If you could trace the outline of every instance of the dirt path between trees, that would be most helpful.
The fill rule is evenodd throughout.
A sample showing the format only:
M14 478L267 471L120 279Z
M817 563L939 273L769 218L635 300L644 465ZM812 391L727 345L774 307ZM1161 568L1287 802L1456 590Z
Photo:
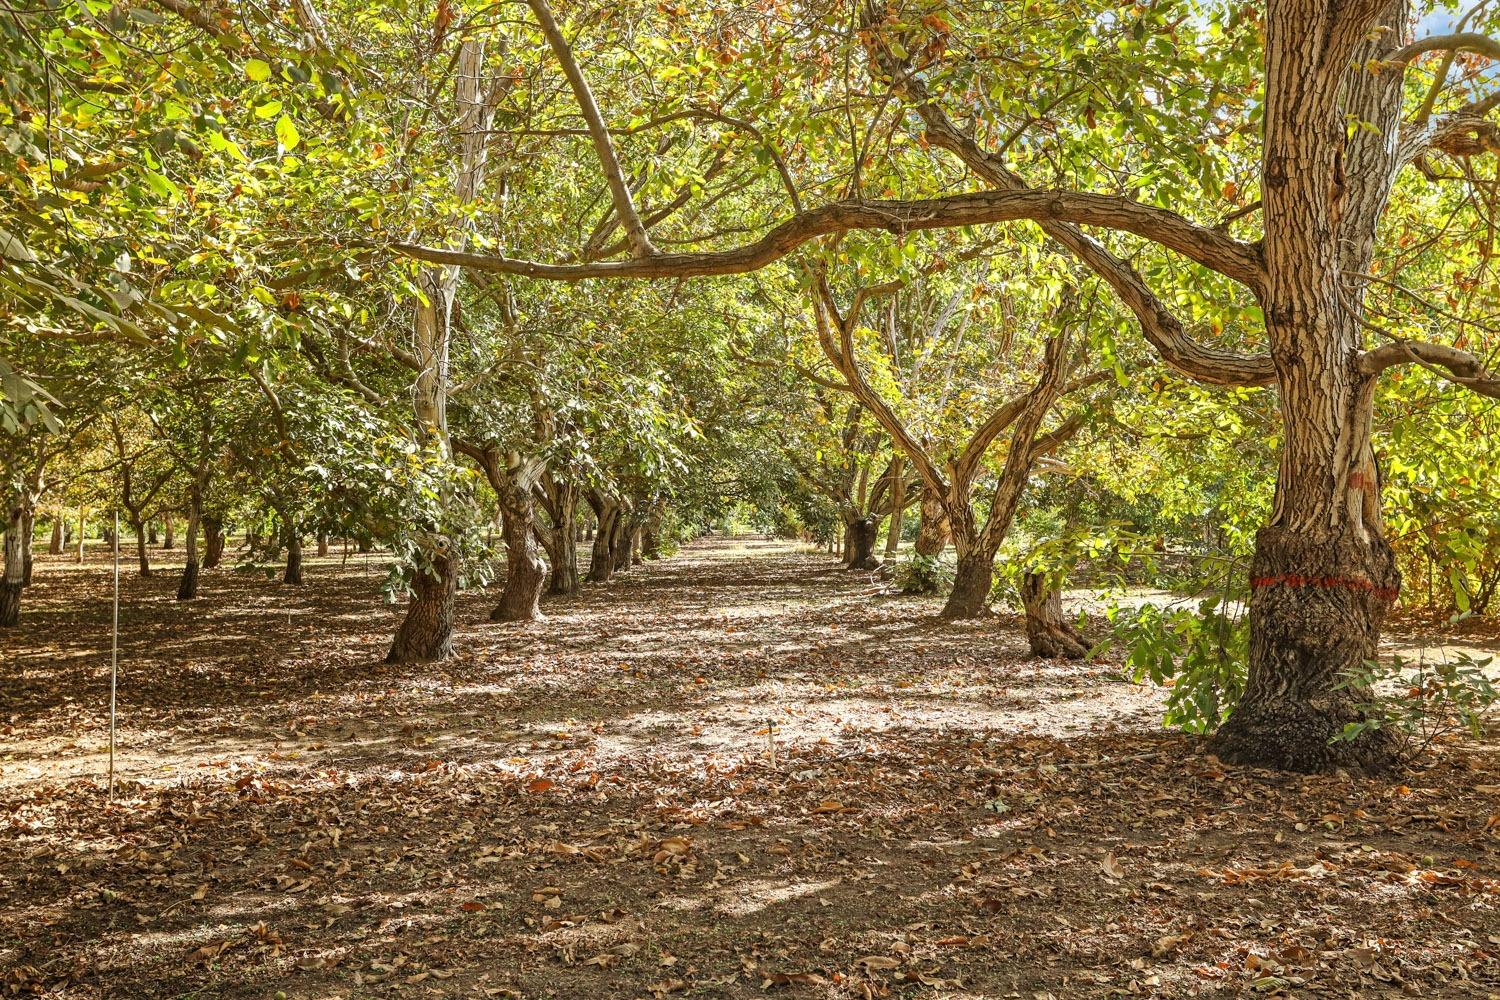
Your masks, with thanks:
M0 638L0 994L66 997L764 997L1104 997L1121 995L1500 996L1500 760L1490 747L1447 746L1424 769L1384 780L1273 775L1221 767L1195 740L1159 730L1159 692L1121 682L1109 666L1029 661L1016 619L943 625L933 601L882 596L878 582L786 543L713 539L546 608L546 623L488 624L488 594L461 594L456 660L435 668L379 664L400 612L378 601L379 569L310 559L303 589L228 570L205 575L202 601L176 605L174 572L124 580L119 801L103 802L109 580L102 564L40 563L23 627Z

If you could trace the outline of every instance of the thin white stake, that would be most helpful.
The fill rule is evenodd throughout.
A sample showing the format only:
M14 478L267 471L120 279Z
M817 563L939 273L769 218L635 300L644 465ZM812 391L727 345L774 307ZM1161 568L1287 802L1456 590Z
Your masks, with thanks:
M109 761L108 794L109 800L113 802L115 781L116 705L116 696L118 665L119 633L119 520L117 510L114 515L113 554L113 617L109 715Z

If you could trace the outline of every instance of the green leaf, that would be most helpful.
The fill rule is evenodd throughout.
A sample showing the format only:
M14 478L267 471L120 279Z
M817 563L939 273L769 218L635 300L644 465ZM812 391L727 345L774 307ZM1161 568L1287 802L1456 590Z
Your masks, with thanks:
M268 80L272 74L270 64L260 59L249 59L245 65L245 74L251 81L260 82Z
M276 137L284 150L290 151L296 148L301 141L299 132L289 116L283 114L277 121L275 128Z
M254 112L256 117L264 120L272 118L282 110L283 105L281 101L277 100L271 100L254 108Z

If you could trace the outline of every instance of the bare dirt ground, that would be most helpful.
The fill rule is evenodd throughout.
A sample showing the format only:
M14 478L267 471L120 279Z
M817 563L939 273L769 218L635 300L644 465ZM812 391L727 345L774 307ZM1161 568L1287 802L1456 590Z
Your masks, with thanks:
M1014 618L944 626L932 601L882 596L878 581L788 544L718 538L547 607L545 624L490 625L485 593L461 594L457 660L434 668L379 664L400 611L379 603L378 570L312 559L302 589L223 569L206 575L200 602L175 604L175 571L123 582L120 787L113 805L104 798L109 608L105 566L42 560L23 627L0 637L0 995L105 998L607 997L1010 998L1238 995L1500 997L1500 759L1491 746L1447 745L1420 769L1385 779L1287 776L1223 767L1196 740L1159 729L1160 692L1123 683L1108 665L1029 661Z

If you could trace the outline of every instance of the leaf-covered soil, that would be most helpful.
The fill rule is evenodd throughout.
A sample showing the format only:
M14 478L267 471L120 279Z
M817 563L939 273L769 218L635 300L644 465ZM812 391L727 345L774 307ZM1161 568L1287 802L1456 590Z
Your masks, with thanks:
M104 565L41 561L23 625L0 640L0 994L109 998L636 997L994 998L1242 995L1500 997L1500 761L1491 747L1444 746L1423 769L1385 779L1289 776L1223 767L1195 739L1159 730L1160 692L1124 683L1108 665L1028 661L1017 620L1003 615L972 625L939 624L934 601L885 596L878 581L785 543L715 539L548 606L545 624L488 624L486 593L461 594L457 659L441 666L391 667L379 663L399 613L377 600L378 566L313 559L302 589L223 569L205 576L203 600L176 605L174 573L124 580L117 799L105 800L109 585Z

